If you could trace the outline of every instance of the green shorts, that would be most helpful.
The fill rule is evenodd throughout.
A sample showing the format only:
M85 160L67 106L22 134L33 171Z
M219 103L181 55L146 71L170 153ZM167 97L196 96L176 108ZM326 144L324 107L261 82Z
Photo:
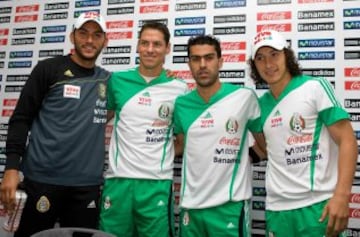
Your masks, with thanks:
M327 220L320 222L319 221L323 211L324 206L326 205L328 200L327 200L302 208L283 211L270 211L268 209L265 213L266 219L266 236L271 237L299 237L297 236L306 237L321 237L325 236L327 224ZM338 236L345 237L344 232Z
M137 179L115 178L111 178L105 180L101 201L100 224L99 228L104 231L111 233L117 236L126 237L134 237L138 236L147 237L166 237L173 236L174 230L172 184L172 180L151 180Z
M250 226L249 201L241 201L239 202L229 202L222 205L210 208L198 209L181 209L180 214L180 237L198 237L202 236L213 237L251 237Z

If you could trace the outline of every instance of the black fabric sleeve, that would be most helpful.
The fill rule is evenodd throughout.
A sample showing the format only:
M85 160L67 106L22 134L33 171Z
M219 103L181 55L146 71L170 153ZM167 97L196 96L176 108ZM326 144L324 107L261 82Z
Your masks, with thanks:
M43 100L48 90L54 74L52 71L50 60L45 60L38 63L33 69L20 94L17 104L13 113L9 120L8 130L6 144L6 156L7 156L5 169L19 169L21 159L24 153L29 132L33 121L38 114Z

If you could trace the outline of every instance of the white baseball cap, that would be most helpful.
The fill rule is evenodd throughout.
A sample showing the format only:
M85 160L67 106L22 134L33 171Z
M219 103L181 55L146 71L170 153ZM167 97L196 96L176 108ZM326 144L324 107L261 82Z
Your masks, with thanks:
M106 31L106 24L104 19L98 12L92 11L88 11L90 12L85 12L80 15L77 19L74 25L74 28L77 29L81 28L81 26L87 22L92 21L97 23L105 33Z
M287 43L284 37L277 31L272 30L268 30L266 31L262 31L258 33L257 34L254 38L251 46L251 58L254 60L257 51L260 47L267 46L271 47L277 50L281 50L287 47Z

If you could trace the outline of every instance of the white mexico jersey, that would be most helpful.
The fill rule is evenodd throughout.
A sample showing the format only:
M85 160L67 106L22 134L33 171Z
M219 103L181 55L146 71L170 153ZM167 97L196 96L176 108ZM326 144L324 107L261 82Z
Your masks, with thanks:
M347 119L348 115L335 98L332 87L326 79L314 78L306 76L293 77L278 99L275 99L268 91L260 98L260 102L264 120L263 129L266 138L268 157L268 163L266 171L266 188L267 192L266 205L267 210L288 210L303 207L325 200L331 197L337 181L338 150L326 127L342 119Z
M144 179L159 179L161 180L173 178L173 163L174 157L173 136L172 121L175 98L179 95L184 94L187 90L187 86L185 82L178 80L166 78L165 71L157 78L148 83L142 78L137 69L123 72L118 72L113 74L109 82L108 89L108 108L115 111L114 126L110 142L109 151L109 169L106 177L120 177Z
M248 155L248 131L261 131L260 114L260 110L257 98L254 92L249 89L223 83L221 88L216 94L211 97L209 103L205 103L196 90L176 100L174 117L175 125L175 133L183 133L185 136L185 146L183 158L182 181L180 197L180 206L184 208L204 208L211 207L223 204L229 201L237 201L249 199L251 196L251 168Z

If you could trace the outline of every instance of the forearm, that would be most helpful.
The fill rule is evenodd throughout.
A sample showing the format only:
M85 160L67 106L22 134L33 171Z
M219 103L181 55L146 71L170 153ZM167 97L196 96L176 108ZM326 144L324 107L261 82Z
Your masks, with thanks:
M338 175L338 180L334 194L335 195L339 194L340 195L345 195L350 196L356 167L358 153L357 148L357 143L355 139L350 139L339 144L339 152Z

